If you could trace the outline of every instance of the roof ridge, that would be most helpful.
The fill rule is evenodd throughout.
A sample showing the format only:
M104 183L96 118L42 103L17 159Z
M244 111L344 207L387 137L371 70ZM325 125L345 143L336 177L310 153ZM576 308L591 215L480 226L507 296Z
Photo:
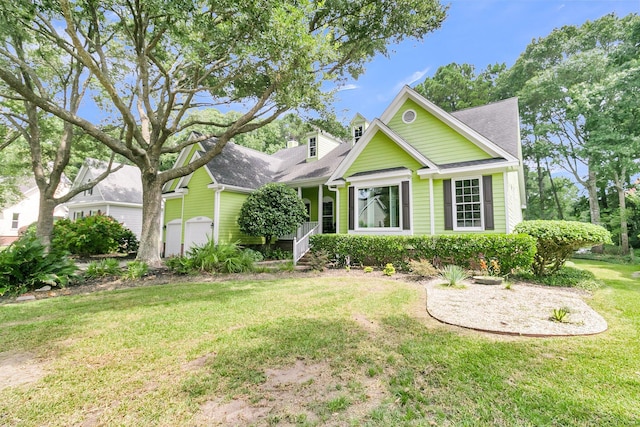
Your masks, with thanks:
M449 113L449 114L453 114L470 110L477 109L502 103L513 100L518 100L518 96L514 96L512 97L506 98L501 100L495 101L490 102L485 104L472 107L469 107L462 109L450 112Z

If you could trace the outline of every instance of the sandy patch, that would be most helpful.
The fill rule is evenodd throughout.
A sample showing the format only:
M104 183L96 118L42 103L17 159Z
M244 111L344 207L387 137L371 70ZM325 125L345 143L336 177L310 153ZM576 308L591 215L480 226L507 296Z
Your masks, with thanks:
M43 378L46 374L45 364L35 359L34 355L27 352L9 351L0 353L0 390L5 388L18 386L35 382Z
M342 376L338 379L332 375L330 368L326 363L308 363L299 359L292 366L276 369L265 369L266 382L257 387L257 399L250 399L245 396L239 396L231 400L216 399L203 403L195 420L197 425L263 425L275 422L279 425L296 425L301 419L313 423L321 421L318 417L317 410L324 402L346 394L352 402L347 411L336 414L325 414L330 420L323 420L323 424L345 425L350 417L362 416L380 404L385 395L385 387L375 378L359 378L360 390L347 390L344 386L350 379Z
M581 298L587 294L573 289L563 288L554 288L522 284L513 284L510 290L501 285L491 286L466 283L464 288L448 288L436 280L428 282L425 286L427 294L427 309L430 315L445 323L485 331L518 335L545 336L586 335L604 332L607 328L607 322ZM550 321L554 309L565 308L569 311L564 322Z

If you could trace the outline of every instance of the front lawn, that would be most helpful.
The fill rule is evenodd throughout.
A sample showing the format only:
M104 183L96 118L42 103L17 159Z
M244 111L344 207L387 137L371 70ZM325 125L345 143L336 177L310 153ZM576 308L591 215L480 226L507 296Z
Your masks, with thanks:
M26 303L0 306L0 425L211 425L226 419L229 424L361 425L637 425L640 415L640 281L630 276L639 267L582 261L575 264L591 270L607 284L588 302L608 320L610 330L597 336L545 339L504 337L477 333L439 324L426 315L423 286L373 275L315 276L280 280L164 285L49 299ZM20 383L9 372L35 381Z

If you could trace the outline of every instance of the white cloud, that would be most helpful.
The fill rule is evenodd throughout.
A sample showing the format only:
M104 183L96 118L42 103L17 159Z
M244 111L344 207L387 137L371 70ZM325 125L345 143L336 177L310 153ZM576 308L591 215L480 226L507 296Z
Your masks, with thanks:
M403 79L396 84L393 89L394 94L398 93L405 85L410 85L422 79L426 75L430 68L429 66L423 70L416 71L409 76Z
M359 88L360 87L354 84L347 84L337 88L338 93L339 92L343 91L354 90Z

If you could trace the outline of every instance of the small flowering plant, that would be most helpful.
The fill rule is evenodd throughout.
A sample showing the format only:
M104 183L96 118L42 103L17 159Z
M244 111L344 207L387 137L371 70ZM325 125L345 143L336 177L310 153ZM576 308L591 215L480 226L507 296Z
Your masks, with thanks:
M491 259L488 264L484 258L481 258L479 263L481 271L483 275L492 276L500 276L501 270L499 262L497 259Z

